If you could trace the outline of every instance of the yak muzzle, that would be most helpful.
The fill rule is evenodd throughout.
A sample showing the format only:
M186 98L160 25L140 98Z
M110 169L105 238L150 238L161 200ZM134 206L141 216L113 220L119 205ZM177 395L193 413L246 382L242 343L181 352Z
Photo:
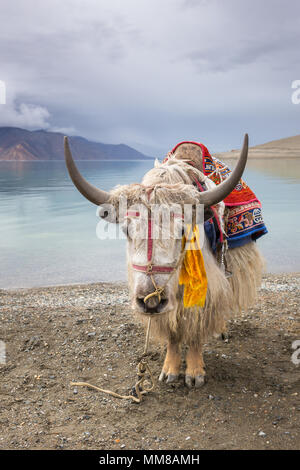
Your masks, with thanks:
M168 299L160 296L152 296L147 299L147 295L145 296L140 296L136 297L136 306L139 312L145 315L153 315L160 314L164 313L167 307L168 303Z

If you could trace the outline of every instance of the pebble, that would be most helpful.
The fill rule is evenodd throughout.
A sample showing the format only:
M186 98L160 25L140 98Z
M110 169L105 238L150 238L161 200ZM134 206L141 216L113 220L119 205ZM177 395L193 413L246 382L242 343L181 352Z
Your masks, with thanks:
M275 292L290 291L299 290L299 284L294 283L286 284L281 284L268 281L264 281L266 282L262 282L262 285L260 290L266 290L268 291Z

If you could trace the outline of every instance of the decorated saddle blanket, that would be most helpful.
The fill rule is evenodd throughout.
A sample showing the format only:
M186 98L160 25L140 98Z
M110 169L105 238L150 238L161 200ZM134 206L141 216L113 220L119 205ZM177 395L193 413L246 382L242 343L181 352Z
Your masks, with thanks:
M242 178L235 188L225 199L226 213L224 223L225 233L229 248L237 247L256 240L268 232L263 220L261 203L256 196ZM183 144L194 144L201 148L202 161L195 161L195 157L189 163L199 169L217 185L223 181L230 175L231 171L227 165L211 155L206 147L201 143L190 141L185 141L176 145L170 153L174 155L179 146ZM220 235L217 224L209 221L205 223L205 231L210 241L214 251Z

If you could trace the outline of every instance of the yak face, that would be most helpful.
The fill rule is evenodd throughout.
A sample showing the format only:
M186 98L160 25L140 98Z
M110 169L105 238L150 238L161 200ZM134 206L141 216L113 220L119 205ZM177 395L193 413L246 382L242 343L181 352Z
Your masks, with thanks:
M133 310L144 315L153 315L164 314L174 309L176 304L176 295L178 287L178 279L179 263L182 250L182 236L184 232L184 226L182 217L179 212L170 211L166 206L164 213L160 210L158 214L144 210L138 210L134 207L124 221L122 228L127 237L127 257L132 306Z

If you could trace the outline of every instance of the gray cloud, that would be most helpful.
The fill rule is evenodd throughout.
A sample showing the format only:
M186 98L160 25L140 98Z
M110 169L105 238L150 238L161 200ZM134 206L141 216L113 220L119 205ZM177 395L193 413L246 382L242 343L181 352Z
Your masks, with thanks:
M17 0L1 6L0 50L1 78L7 84L8 104L0 106L0 125L17 125L30 128L64 129L100 141L117 143L122 142L159 154L165 152L181 138L200 139L218 149L239 146L243 130L251 131L254 143L298 133L300 107L291 104L291 82L298 78L298 58L300 3L296 0L292 0L287 4L282 0L230 0L224 1L160 0L133 0L110 2L103 0L28 1Z
M25 103L16 103L16 101L10 97L9 99L6 99L6 105L0 104L0 109L5 111L0 113L0 126L10 126L23 127L27 129L31 129L42 128L46 129L50 127L49 121L50 115L49 111L45 107L37 105Z

